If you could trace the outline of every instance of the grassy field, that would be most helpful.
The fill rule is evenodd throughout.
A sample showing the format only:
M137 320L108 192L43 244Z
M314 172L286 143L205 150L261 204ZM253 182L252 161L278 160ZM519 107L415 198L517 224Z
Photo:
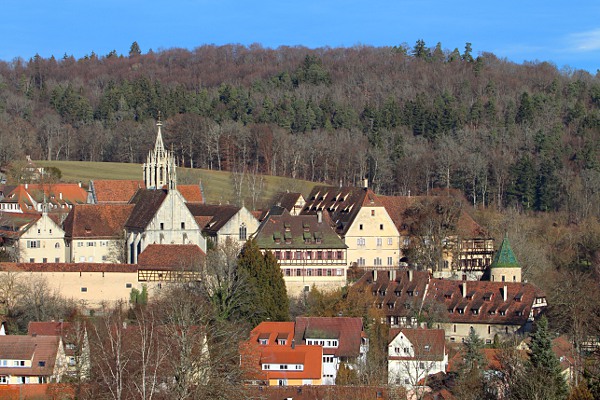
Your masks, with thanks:
M76 182L80 181L85 184L94 179L137 180L143 180L141 164L134 164L99 162L53 161L35 161L36 165L47 167L56 167L62 171L62 180L66 182ZM216 204L235 204L239 203L234 187L234 181L239 178L239 174L236 179L230 172L216 171L200 169L177 168L178 184L202 184L207 203ZM254 208L261 209L277 193L282 191L299 192L306 196L316 183L306 181L274 176L261 175L254 178L258 184L254 185L263 187L257 191L259 194ZM241 183L243 203L248 209L252 209L253 204L250 186L253 176L243 175Z

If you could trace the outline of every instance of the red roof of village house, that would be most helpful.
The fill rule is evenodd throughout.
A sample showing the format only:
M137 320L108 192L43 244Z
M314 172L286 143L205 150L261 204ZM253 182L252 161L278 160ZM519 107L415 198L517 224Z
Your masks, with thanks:
M337 339L339 343L337 348L324 347L323 354L332 354L338 357L358 357L360 354L360 349L363 329L362 318L346 317L297 317L295 329L295 342L299 344L306 343L306 339Z
M78 184L64 183L53 183L49 184L23 184L19 185L12 191L6 195L2 202L9 203L18 203L22 212L39 212L34 209L32 199L37 203L41 203L45 200L50 206L51 210L54 208L62 208L69 207L75 204L85 204L87 201L87 191Z
M296 345L292 348L291 346L273 345L261 345L250 342L243 342L240 346L241 365L246 379L255 380L284 379L312 379L317 380L322 378L322 364L323 348L319 346ZM303 365L302 371L291 368L285 370L262 370L262 364L299 364Z
M460 281L437 279L431 279L425 300L435 301L444 304L449 322L464 323L478 323L512 325L522 325L527 322L535 299L545 297L544 293L532 284L526 283L478 281ZM504 302L504 287L508 291ZM463 285L466 285L465 295L463 297Z
M374 400L401 399L405 398L404 390L401 386L390 388L386 386L363 386L315 385L313 386L305 385L300 387L282 386L256 386L247 388L248 398L268 400L280 400L290 398L297 400L336 399L369 400Z
M158 268L170 270L182 270L197 269L205 263L206 255L199 246L192 244L152 244L147 246L144 250L138 257L138 265L140 269L149 269Z
M53 374L60 340L60 336L35 336L13 335L0 336L0 359L7 360L32 360L31 367L2 367L2 375L31 376L50 376Z
M294 330L295 322L275 322L265 321L256 326L250 333L250 342L259 343L259 339L268 339L267 344L271 345L273 344L277 344L277 339L286 339L285 346L291 346L294 335Z
M72 324L70 322L52 321L31 321L28 325L28 335L51 336L62 336L64 332L68 331L72 328Z
M84 238L106 238L115 239L120 237L123 233L124 226L134 207L132 204L88 204L84 205L77 205L72 208L63 224L66 237L75 239Z
M0 265L0 271L13 271L36 272L109 272L132 273L137 273L138 266L134 264L91 263L18 263L2 262Z
M241 206L227 205L190 204L187 204L187 207L194 217L202 231L210 235L214 235L241 210Z
M15 239L19 237L30 228L29 227L41 218L41 214L33 213L20 213L0 212L0 238Z

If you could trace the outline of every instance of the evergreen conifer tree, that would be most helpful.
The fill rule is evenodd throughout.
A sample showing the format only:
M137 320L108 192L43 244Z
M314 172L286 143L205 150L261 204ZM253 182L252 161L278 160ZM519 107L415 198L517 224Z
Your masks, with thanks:
M289 302L285 285L281 271L276 259L270 251L263 255L255 241L252 239L247 242L242 251L238 260L239 268L246 273L249 278L249 290L254 300L254 312L249 317L250 321L255 324L265 320L278 321L285 321L289 319Z

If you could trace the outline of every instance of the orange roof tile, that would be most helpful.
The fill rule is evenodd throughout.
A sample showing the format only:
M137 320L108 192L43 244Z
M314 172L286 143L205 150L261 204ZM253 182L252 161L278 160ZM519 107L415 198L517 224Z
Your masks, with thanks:
M246 379L260 379L264 380L275 379L312 379L317 380L322 378L322 364L323 348L320 346L295 345L294 348L286 346L272 345L263 346L248 342L245 342L240 345L240 353L242 369ZM304 367L301 369L275 369L263 370L263 364L275 364L279 365L292 364L299 364Z
M201 189L199 185L177 185L177 189L184 198L187 203L205 203L203 198Z
M77 205L72 208L69 213L63 224L66 237L75 239L82 238L118 238L122 236L125 223L131 214L134 204L87 204L85 205Z
M138 264L141 269L155 268L158 267L170 270L185 270L192 269L196 270L205 263L206 255L199 246L192 244L152 244L147 246L138 258Z
M90 184L97 203L127 203L131 199L138 189L145 188L144 182L140 180L93 180Z

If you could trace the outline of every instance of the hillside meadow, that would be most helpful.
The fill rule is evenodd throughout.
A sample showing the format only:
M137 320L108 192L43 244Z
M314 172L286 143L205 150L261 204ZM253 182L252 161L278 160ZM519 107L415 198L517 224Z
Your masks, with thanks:
M249 209L260 209L268 204L277 193L286 191L299 192L306 196L315 186L314 182L289 178L245 173L244 174L202 169L177 168L178 184L201 184L207 204L238 204L242 203ZM142 180L142 164L136 164L105 162L63 161L35 161L36 165L47 167L55 167L61 170L62 176L61 180L67 182L81 182L86 186L90 180L108 179L121 180Z

